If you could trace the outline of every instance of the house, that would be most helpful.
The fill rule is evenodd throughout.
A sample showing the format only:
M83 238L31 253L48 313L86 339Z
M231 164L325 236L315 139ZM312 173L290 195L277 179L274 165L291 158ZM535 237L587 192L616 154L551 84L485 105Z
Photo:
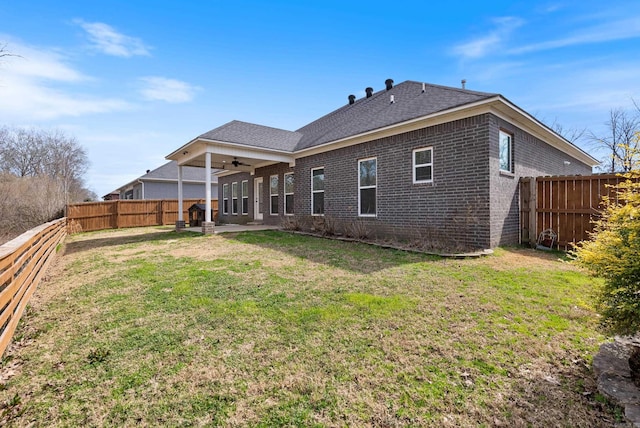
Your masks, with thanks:
M232 121L199 136L166 157L181 165L222 169L217 175L220 188L219 221L232 223L257 222L272 224L295 221L305 228L329 222L346 233L350 227L365 228L374 236L406 240L434 240L436 244L479 249L519 243L519 178L524 176L589 174L598 161L501 95L411 81L395 84L388 78L383 89L366 88L364 97L347 96L348 103L295 131L283 130L246 122Z
M171 161L153 170L149 170L143 175L108 194L111 200L118 199L178 199L178 181L179 169L176 161ZM205 188L205 169L197 167L182 167L182 186L183 198L194 199L204 199L206 195ZM212 198L216 199L218 195L218 186L217 179L215 176L210 184ZM211 171L210 174L215 174L216 171ZM119 195L116 198L114 194Z

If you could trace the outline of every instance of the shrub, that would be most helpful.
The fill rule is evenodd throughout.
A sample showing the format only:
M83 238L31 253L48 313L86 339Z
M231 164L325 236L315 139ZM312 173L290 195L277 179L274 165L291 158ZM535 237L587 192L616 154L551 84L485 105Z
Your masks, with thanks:
M602 216L596 222L590 241L582 242L574 252L577 262L604 279L604 285L596 291L596 307L602 316L602 324L606 331L613 334L634 334L640 330L640 170L623 175L627 179L616 186L617 198L605 198Z

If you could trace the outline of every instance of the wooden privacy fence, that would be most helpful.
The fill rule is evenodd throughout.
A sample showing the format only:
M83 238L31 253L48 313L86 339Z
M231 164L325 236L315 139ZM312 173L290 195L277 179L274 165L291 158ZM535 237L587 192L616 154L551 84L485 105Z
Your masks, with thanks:
M68 205L67 210L67 216L69 223L74 222L79 225L82 231L89 231L146 226L167 225L174 224L178 219L178 200L115 200L114 201L94 202ZM188 220L188 208L195 203L205 203L204 199L188 199L183 201L183 219ZM216 217L218 210L217 200L212 200L212 208Z
M593 229L592 218L600 213L604 196L615 197L615 190L610 187L626 179L616 174L600 174L602 175L579 176L524 177L520 179L520 215L521 243L535 243L542 230L551 229L558 235L557 247L566 251L578 242L589 238L589 234Z
M2 356L8 346L28 302L45 272L55 253L57 247L62 241L66 234L66 219L62 218L39 226L0 246L0 356Z

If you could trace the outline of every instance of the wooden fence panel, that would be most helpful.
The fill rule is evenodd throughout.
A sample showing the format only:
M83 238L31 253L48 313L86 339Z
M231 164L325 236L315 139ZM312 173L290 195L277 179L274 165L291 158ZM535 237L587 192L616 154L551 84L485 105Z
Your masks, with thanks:
M571 248L578 242L589 238L589 234L593 229L593 220L601 211L603 207L603 197L616 198L615 189L610 188L625 179L616 174L600 174L602 175L582 176L524 177L520 180L521 204L520 210L521 232L521 242L534 244L540 233L546 229L553 229L558 235L558 248L566 250Z
M37 227L0 246L0 356L3 355L12 338L21 316L30 298L40 281L52 259L58 245L64 238L66 234L66 219L63 218Z
M67 209L67 217L69 222L79 226L81 231L92 231L108 229L175 224L178 218L178 200L115 200L113 201L93 202L69 205ZM206 203L201 199L188 199L183 201L183 219L188 220L188 208L195 203ZM218 200L212 200L213 215L217 217L218 207Z

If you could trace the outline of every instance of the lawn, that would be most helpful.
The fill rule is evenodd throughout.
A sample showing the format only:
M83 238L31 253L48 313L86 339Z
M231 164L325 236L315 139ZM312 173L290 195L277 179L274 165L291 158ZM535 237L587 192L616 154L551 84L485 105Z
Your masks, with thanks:
M612 426L621 414L596 392L589 364L603 337L599 332L588 294L597 282L557 255L513 248L498 249L492 257L456 260L273 231L210 236L173 232L164 227L79 234L67 238L64 252L37 291L0 369L0 424L19 426L332 426Z

